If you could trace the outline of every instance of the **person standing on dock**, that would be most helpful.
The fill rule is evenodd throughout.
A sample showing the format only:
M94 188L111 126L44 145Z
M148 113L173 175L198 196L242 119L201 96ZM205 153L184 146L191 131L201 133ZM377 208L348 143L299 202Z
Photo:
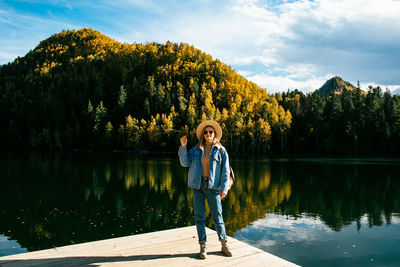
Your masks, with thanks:
M221 244L221 251L228 256L232 256L231 250L227 245L227 238L222 213L222 206L221 201L227 194L229 186L229 158L226 150L219 141L222 136L222 130L220 126L217 122L210 120L205 120L197 128L196 133L199 143L187 152L187 137L183 136L180 140L181 145L178 152L180 163L184 167L189 167L188 180L188 186L193 189L193 202L198 239L200 246L200 258L205 259L207 255L206 248L206 243L207 239L205 227L205 198L207 200L215 227Z

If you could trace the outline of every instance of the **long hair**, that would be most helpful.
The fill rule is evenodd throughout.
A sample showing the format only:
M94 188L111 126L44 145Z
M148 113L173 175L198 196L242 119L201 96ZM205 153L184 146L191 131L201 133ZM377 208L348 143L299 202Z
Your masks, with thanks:
M204 140L204 134L202 134L201 139L200 137L197 147L198 151L199 149L200 151L201 147L205 141ZM213 145L218 144L221 146L222 146L220 142L214 137L213 144ZM215 129L211 126L205 126L203 130L204 133L204 129L208 127L211 127L213 130L215 135Z

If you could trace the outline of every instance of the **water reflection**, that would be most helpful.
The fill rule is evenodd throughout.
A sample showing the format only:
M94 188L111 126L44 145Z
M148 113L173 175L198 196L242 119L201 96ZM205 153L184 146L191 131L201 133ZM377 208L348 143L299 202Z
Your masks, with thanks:
M1 158L0 213L0 233L19 243L30 251L64 245L177 227L191 225L191 192L187 189L184 173L174 160L141 158L126 154L102 154L44 155L33 153L22 156L8 155Z
M34 153L22 155L0 155L0 234L17 242L29 251L120 236L193 225L192 194L186 185L187 169L180 167L177 157L165 158L124 154L94 154L90 153L60 154L53 155ZM321 222L325 229L335 232L341 231L347 225L355 224L359 230L363 225L363 219L370 226L375 225L390 224L395 213L400 213L400 179L396 176L399 162L395 160L389 164L346 164L314 160L293 161L243 160L232 160L232 165L238 178L227 199L223 201L224 214L228 235L239 235L239 231L272 215L296 219L307 217ZM0 246L0 255L12 254L11 240L7 251ZM209 215L207 225L212 228L212 221ZM274 244L274 240L268 237L267 244Z
M284 168L290 178L292 190L292 197L284 201L275 212L295 216L304 213L319 218L332 229L338 231L355 221L359 230L361 226L360 221L362 217L367 216L369 226L378 226L391 223L393 213L400 213L400 176L398 176L399 161L386 161L382 164L376 164L376 161L347 161L345 165L338 161L292 161L284 164L276 163L277 173L282 173L281 169Z
M235 170L235 174L238 178L223 206L227 231L228 235L232 235L235 231L244 227L256 220L264 217L266 213L275 211L281 203L290 198L291 194L291 185L286 175L282 173L272 176L271 165L269 161L240 160L242 161L232 161L231 163Z
M399 217L393 220L393 224L387 227L368 227L369 223L367 216L363 216L358 223L362 225L361 229L357 230L357 223L354 222L342 228L340 232L334 231L320 219L315 217L310 217L305 214L301 214L296 217L273 214L269 214L264 218L258 220L251 225L236 232L235 237L273 254L296 263L302 266L380 266L397 266L400 261L400 255L398 252L400 241L400 221Z

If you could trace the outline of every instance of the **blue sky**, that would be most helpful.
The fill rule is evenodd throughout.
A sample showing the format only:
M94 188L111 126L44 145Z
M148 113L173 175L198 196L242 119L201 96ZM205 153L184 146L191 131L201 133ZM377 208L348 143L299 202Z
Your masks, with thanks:
M305 92L312 91L318 88L328 79L336 75L355 84L359 80L363 89L370 85L378 85L393 90L400 89L400 0L337 0L303 1L211 0L184 0L180 1L136 0L93 1L89 0L56 0L6 1L0 0L0 65L14 60L18 56L23 56L42 40L65 29L93 28L118 41L129 43L162 42L168 41L191 44L234 68L238 73L271 92L299 89Z

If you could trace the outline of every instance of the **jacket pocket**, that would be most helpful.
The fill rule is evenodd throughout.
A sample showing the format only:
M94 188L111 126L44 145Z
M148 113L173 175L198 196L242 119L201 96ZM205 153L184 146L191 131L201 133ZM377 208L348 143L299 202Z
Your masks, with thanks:
M214 161L218 162L219 164L222 160L222 158L220 153L219 152L218 150L213 156Z

